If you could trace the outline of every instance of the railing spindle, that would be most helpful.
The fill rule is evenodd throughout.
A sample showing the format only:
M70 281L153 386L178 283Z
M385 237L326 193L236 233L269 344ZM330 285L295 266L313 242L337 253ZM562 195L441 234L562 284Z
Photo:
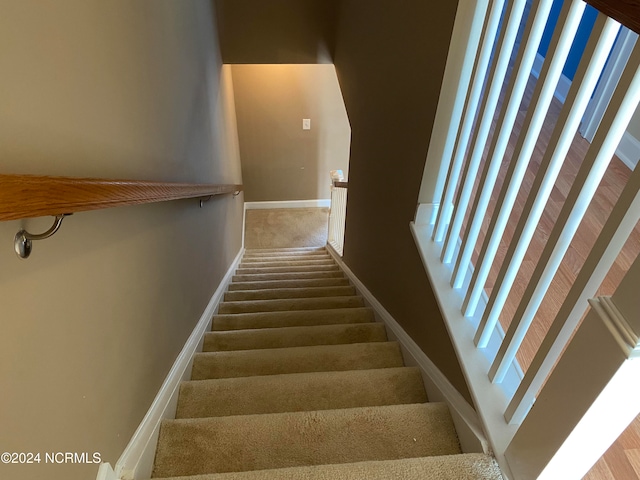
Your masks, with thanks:
M573 0L568 7L566 2L558 23L562 25L561 29L556 28L529 110L514 153L515 163L512 159L498 203L500 210L492 218L493 231L488 232L481 254L480 265L474 273L473 283L465 300L465 308L474 311L484 286L522 182L526 170L551 102L567 56L585 7L583 0ZM510 255L507 254L480 324L475 340L478 347L485 348L496 323L517 272L509 268Z
M442 203L443 192L453 154L458 131L460 126L477 53L483 33L483 28L488 6L488 0L480 0L475 3L475 7L469 30L469 36L466 42L460 68L460 73L456 80L455 96L450 111L450 117L446 131L446 135L440 159L441 163L433 195L433 203L439 207ZM435 224L439 208L434 208L431 215L430 224Z
M443 199L438 210L435 227L433 233L433 237L438 243L443 240L450 217L452 204L466 152L482 91L483 86L500 22L504 0L493 0L492 7L485 26L481 50L477 59L473 77L473 82L471 90L468 94L462 126L459 132L453 161L450 166Z
M475 201L470 214L470 225L467 229L461 245L461 253L458 257L454 271L452 284L453 288L461 288L472 257L504 156L535 59L553 1L549 0L543 0L533 4L523 37L524 46L519 53L514 68L517 73L514 79L510 82L508 91L506 95L508 99L496 126L497 135L495 135L488 156L488 160L479 183L481 192Z
M492 68L487 80L488 93L484 97L479 113L479 125L474 131L471 152L471 156L466 165L458 196L454 205L453 220L447 234L443 248L442 259L443 263L450 263L457 245L465 215L490 131L493 119L514 47L525 6L527 0L516 0L509 3L505 17L506 24L502 29L496 49L498 57Z
M490 371L490 378L496 382L501 382L509 365L513 360L556 272L605 171L626 128L619 122L610 123L610 116L603 123L581 166L572 188L566 199L561 212L528 285ZM580 122L612 46L620 26L618 22L603 15L599 14L579 68L553 133L523 214L516 231L519 238L514 255L511 260L510 268L518 270L533 236L561 167L568 153ZM629 91L626 95L616 97L609 108L617 110L617 118L630 120L637 104L638 92ZM623 83L619 86L624 90L628 85Z

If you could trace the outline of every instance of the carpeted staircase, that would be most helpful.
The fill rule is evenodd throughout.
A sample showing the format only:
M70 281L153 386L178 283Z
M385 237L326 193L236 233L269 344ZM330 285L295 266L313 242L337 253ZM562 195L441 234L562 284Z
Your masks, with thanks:
M383 479L429 480L502 479L498 467L492 457L480 454L463 454L446 404L428 403L418 368L405 367L398 343L387 341L384 325L374 322L374 316L325 249L248 250L213 321L213 331L206 334L203 352L195 356L191 381L182 383L175 419L162 422L152 477L186 480L285 480L301 479L330 480Z

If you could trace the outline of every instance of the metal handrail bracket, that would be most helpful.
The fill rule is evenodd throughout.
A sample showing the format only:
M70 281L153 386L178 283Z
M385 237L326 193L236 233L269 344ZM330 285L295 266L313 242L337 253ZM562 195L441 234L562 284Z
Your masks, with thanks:
M14 239L14 249L19 258L25 259L30 256L32 249L32 240L42 240L50 237L58 231L65 216L72 215L70 214L62 214L57 216L56 214L54 223L50 229L41 234L32 234L23 229L17 232Z

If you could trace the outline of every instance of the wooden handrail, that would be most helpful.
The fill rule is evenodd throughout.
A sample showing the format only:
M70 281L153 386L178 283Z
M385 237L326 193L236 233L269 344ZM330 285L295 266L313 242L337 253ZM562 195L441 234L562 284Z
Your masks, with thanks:
M585 0L585 2L601 12L614 19L623 25L635 32L640 34L640 0Z
M65 214L121 206L150 203L189 198L206 197L242 191L243 185L229 184L225 185L153 182L129 180L115 180L91 178L57 177L24 175L0 175L0 221L14 220L24 218Z
M340 181L334 181L333 184L334 187L343 188L348 188L348 182Z

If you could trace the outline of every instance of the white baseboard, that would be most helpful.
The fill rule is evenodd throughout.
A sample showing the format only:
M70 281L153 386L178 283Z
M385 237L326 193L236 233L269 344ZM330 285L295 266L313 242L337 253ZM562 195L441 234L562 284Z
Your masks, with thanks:
M245 202L245 209L278 209L301 208L330 208L330 199L315 199L313 200L278 201L250 202Z
M202 347L205 333L210 330L212 318L243 255L244 249L242 247L213 295L199 320L173 365L147 413L116 464L114 475L109 477L105 466L102 478L99 471L98 480L130 480L149 479L151 475L161 420L175 418L180 382L189 379L194 356L197 352L202 351Z
M571 84L571 80L562 73L558 83L554 95L561 103L564 103L568 94ZM537 52L531 74L537 79L542 69L545 58Z
M624 134L617 148L615 153L628 168L632 170L638 165L640 157L640 141L627 131Z
M490 447L482 428L480 420L475 410L392 316L348 267L330 245L327 249L353 283L359 294L364 298L366 303L374 310L377 320L385 324L390 332L401 345L406 365L417 365L422 372L428 398L432 401L440 401L448 404L457 430L463 452L468 453L490 453Z
M96 480L118 480L114 470L109 463L102 463L99 468Z

